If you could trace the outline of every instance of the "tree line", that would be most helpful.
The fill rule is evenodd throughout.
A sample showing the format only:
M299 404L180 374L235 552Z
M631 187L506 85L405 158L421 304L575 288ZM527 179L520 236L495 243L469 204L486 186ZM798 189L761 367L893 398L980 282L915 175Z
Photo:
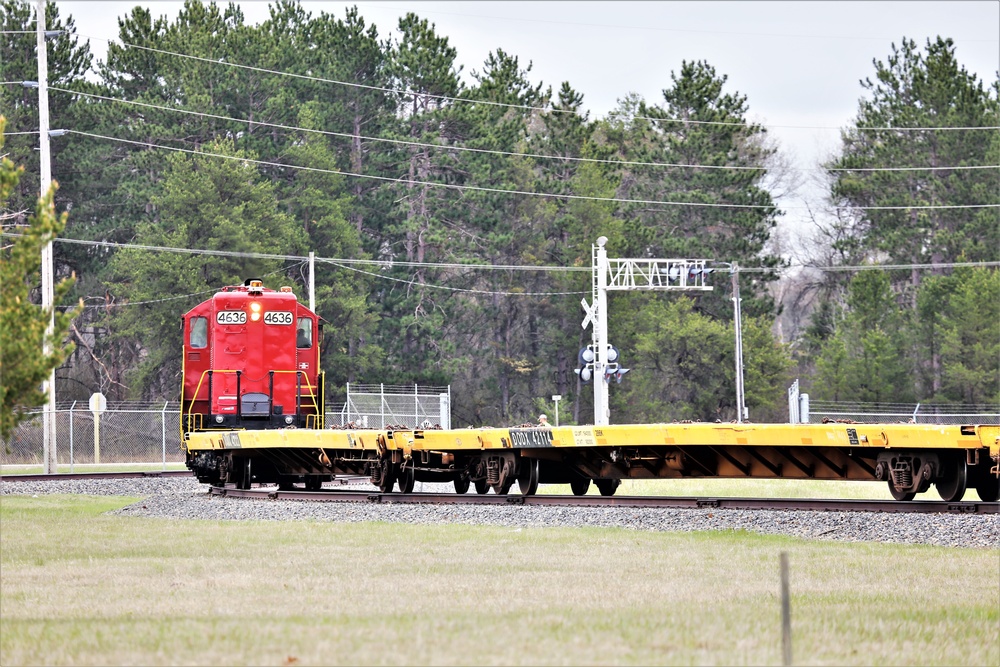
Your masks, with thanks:
M562 394L571 421L592 420L590 392L573 374L579 348L589 342L579 302L591 292L591 244L604 235L614 257L702 257L749 269L741 276L747 402L754 420L783 419L785 388L795 373L819 399L1000 401L999 277L996 268L827 271L795 288L806 325L786 343L772 333L785 302L774 289L787 262L770 241L781 211L774 202L783 156L765 128L748 120L749 100L707 61L682 62L664 83L662 100L648 101L625 91L615 112L593 120L584 110L584 94L565 81L555 88L532 79L530 64L499 48L465 78L456 51L434 25L410 12L384 34L352 8L342 16L309 13L297 2L275 1L266 22L249 26L238 8L188 0L173 22L139 7L122 17L105 61L97 63L55 3L47 4L47 26L62 32L49 43L51 126L73 130L52 142L56 208L69 214L56 254L59 276L76 275L71 295L85 304L67 329L77 349L57 373L59 397L173 398L180 379L179 315L217 289L255 276L305 292L302 256L316 252L316 309L325 320L323 363L333 397L349 382L453 385L455 424L516 424L550 408L549 395ZM840 156L826 166L833 223L821 224L811 260L826 267L997 261L1000 248L997 169L954 169L1000 164L1000 132L895 129L999 126L998 81L987 87L956 62L953 42L941 37L921 48L905 39L863 84L857 119L843 132ZM735 416L733 315L727 276L720 271L714 291L695 295L623 293L611 298L610 338L633 371L610 393L615 421L728 420ZM4 231L24 225L38 195L36 136L12 133L37 131L37 90L0 85L0 111L7 119L9 157L26 168L4 203ZM0 45L0 80L36 79L35 35L8 32ZM33 9L19 0L2 0L3 31L30 27ZM885 166L928 167L920 171L860 171ZM921 206L985 204L994 208L905 208Z

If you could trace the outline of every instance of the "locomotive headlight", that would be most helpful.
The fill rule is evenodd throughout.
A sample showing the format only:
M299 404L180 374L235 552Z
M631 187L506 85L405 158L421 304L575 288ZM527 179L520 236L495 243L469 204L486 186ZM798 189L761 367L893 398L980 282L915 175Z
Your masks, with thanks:
M260 319L261 315L261 304L258 302L250 302L251 316L251 320L256 322Z

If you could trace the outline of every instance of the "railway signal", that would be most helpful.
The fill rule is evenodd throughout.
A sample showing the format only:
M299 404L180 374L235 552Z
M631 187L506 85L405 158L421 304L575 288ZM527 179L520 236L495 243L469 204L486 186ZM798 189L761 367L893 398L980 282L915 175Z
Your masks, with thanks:
M581 349L578 354L578 361L579 367L573 370L583 384L588 384L593 380L596 358L593 343ZM618 349L608 343L605 357L607 361L603 370L603 378L606 383L613 377L619 385L622 378L631 369L623 368L619 362L620 356Z
M588 346L595 358L577 371L583 381L588 381L594 376L604 377L605 381L594 383L594 426L608 425L610 421L608 382L612 376L619 382L630 369L622 368L615 348L607 344L608 334L607 291L709 291L713 289L705 280L713 270L706 266L706 259L608 259L605 246L608 239L602 235L592 247L592 265L593 269L592 300L589 305L584 298L581 303L586 314L581 327L593 326L592 345ZM613 352L615 359L608 357Z

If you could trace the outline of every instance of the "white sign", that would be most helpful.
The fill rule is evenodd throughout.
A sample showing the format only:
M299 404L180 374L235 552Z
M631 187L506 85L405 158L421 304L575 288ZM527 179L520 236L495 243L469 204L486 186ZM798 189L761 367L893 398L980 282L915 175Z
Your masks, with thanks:
M241 310L235 311L219 311L216 316L217 324L224 325L239 325L246 324L247 320L246 312Z
M581 300L581 305L585 311L586 315L582 323L582 328L586 329L589 324L596 322L597 314L596 303L592 308L587 302L585 298Z
M291 325L294 321L293 313L289 311L268 311L264 316L264 323L270 325Z
M107 404L106 397L100 392L92 394L89 400L89 409L96 414L102 414L107 408Z

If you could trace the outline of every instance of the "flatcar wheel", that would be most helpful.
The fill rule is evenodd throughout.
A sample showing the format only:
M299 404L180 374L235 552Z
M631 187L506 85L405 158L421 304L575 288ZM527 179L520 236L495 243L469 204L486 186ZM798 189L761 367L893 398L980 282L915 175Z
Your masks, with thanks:
M322 489L322 477L319 475L305 475L305 489L308 491L318 491Z
M888 486L890 493L895 500L900 501L909 501L914 499L917 493L912 491L897 490L891 478L888 481Z
M935 485L942 500L949 502L958 502L963 498L967 488L967 468L964 456L962 457L956 457L947 463L943 472L943 476L935 481Z
M588 478L580 478L582 479L571 480L570 485L573 495L580 496L586 495L591 485L591 480Z
M475 489L477 494L481 495L486 494L490 490L490 486L485 479L481 479L474 482Z
M235 485L237 489L243 490L247 490L251 488L251 460L247 458L234 459L234 465Z
M980 471L975 487L980 499L985 502L996 502L1000 496L1000 479L990 473L988 467Z
M492 486L492 487L497 495L507 495L512 487L515 480L513 475L508 475L503 482Z
M611 479L607 480L601 479L594 480L594 482L602 496L613 496L620 485L621 481L618 479Z
M408 468L404 462L399 472L397 481L400 492L405 494L412 493L415 485L415 476L412 466Z
M279 490L284 491L290 491L294 489L294 483L295 477L287 475L282 475L279 477L278 486Z
M454 481L454 487L457 494L463 494L467 493L470 487L471 483L470 478L462 476L460 477L456 477Z
M391 493L397 478L397 467L387 458L380 461L379 465L381 468L381 480L379 484L379 490L383 493Z
M537 491L539 480L539 460L522 458L521 461L521 468L518 475L518 482L521 493L524 496L534 495Z

